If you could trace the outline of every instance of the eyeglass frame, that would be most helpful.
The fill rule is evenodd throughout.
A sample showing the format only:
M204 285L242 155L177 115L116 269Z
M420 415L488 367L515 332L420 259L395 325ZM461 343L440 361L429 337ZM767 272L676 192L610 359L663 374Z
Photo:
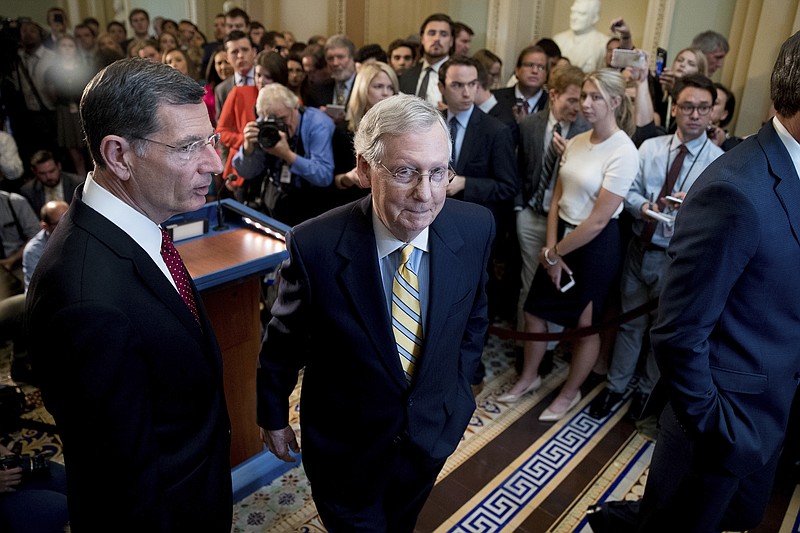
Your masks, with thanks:
M675 103L676 108L685 116L691 116L694 112L696 110L699 116L706 116L710 113L713 108L713 105L703 104L697 105L686 103L679 104ZM701 111L701 108L705 109L705 111Z
M547 70L547 65L545 64L530 62L524 62L520 63L519 67L522 68L535 69L539 72L543 72Z
M191 159L192 156L200 152L200 150L207 145L211 145L214 149L220 141L220 133L216 132L205 139L201 139L187 144L183 146L176 146L166 143L143 137L135 136L136 139L164 146L174 150L177 155L186 156L186 159Z
M397 170L393 171L389 170L381 161L376 161L393 179L396 185L409 189L416 188L421 183L424 176L427 176L429 183L432 188L437 187L445 187L451 183L457 174L454 169L448 165L447 168L447 174L448 178L440 183L432 181L430 171L424 173L412 167L399 167L402 168L407 168L417 175L416 183L413 181L406 184L399 181L397 177Z

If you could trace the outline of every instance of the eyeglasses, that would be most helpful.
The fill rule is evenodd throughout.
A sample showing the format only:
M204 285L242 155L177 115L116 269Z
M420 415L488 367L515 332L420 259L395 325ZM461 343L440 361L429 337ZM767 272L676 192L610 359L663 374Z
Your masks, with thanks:
M533 69L541 72L546 70L547 66L544 64L530 62L520 63L520 67L531 69Z
M206 139L202 139L179 147L158 141L142 137L134 137L137 139L165 146L175 151L178 156L185 160L190 160L198 154L204 149L206 145L211 145L211 147L215 149L220 139L220 133L214 133Z
M431 188L438 188L445 187L452 181L455 176L455 171L448 167L438 167L431 169L426 173L419 172L417 169L409 167L400 167L394 171L389 170L382 162L378 161L378 163L393 179L395 184L403 188L411 189L418 186L424 176L428 176Z
M705 116L710 112L713 107L712 105L703 104L699 105L685 104L676 104L677 107L683 115L688 116L692 114L696 110L700 116Z

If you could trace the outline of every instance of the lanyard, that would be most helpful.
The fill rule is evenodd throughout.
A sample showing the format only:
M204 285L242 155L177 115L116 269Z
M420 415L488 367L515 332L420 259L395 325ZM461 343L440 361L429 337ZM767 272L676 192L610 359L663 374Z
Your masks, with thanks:
M703 151L708 141L707 135L703 144L700 149L694 157L692 162L688 170L685 174L677 190L680 191L682 190L685 183L699 157ZM666 169L665 176L668 176L670 167L669 152L666 161ZM668 145L670 148L675 138L676 134L673 134ZM668 191L669 195L674 191Z

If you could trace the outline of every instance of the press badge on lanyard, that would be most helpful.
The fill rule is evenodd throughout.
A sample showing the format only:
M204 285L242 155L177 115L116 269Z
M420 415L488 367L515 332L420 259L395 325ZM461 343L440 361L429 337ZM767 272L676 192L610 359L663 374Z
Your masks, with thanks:
M280 183L285 184L290 184L291 182L291 173L287 164L283 164L280 175Z

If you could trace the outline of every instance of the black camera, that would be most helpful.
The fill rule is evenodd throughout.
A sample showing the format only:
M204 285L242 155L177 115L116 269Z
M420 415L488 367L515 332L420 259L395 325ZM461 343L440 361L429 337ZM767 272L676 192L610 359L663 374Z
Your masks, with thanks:
M13 469L18 467L22 469L23 480L30 479L40 479L49 477L49 460L47 456L43 454L33 456L21 455L10 455L0 456L0 469L5 470Z
M259 129L257 141L260 147L265 150L274 147L280 140L280 132L282 131L288 135L288 128L284 121L272 115L267 116L269 117L257 119Z

